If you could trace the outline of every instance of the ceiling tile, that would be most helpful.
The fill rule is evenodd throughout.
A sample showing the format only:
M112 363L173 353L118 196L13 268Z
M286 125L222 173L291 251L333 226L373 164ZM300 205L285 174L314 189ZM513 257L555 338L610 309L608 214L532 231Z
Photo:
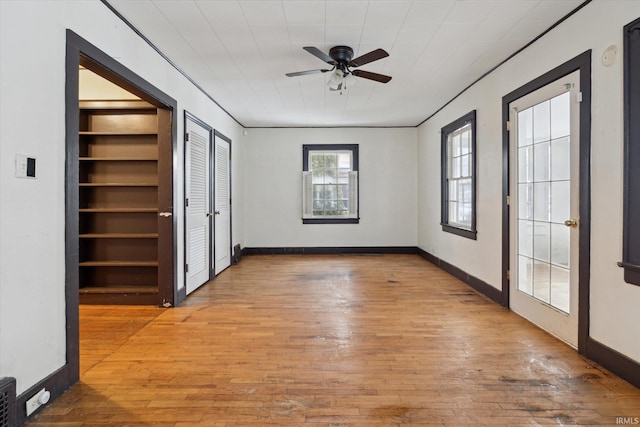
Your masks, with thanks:
M283 1L283 4L286 21L288 25L311 26L325 26L325 1Z
M246 19L249 25L286 25L286 21L282 4L280 1L265 1L267 0L257 1L254 0L250 1L241 1L240 4Z
M415 126L448 102L469 84L532 40L580 4L582 0L252 0L108 0L118 11L181 69L240 122L248 126ZM360 78L340 93L327 90L328 72L288 78L286 72L332 68L327 63L303 50L303 46L314 46L326 53L334 45L348 45L354 49L354 56L365 54L377 48L384 48L391 56L366 64L361 69L393 76L387 85Z

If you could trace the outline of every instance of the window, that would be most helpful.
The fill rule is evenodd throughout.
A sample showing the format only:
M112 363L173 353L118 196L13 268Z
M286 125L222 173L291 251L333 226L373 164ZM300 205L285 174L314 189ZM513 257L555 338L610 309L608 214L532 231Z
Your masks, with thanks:
M358 206L358 144L333 144L331 145L303 145L303 223L307 224L316 223L359 223Z
M619 265L624 268L624 280L630 284L640 285L640 223L637 219L640 208L640 188L637 184L640 180L640 123L637 119L640 115L640 19L638 19L624 27L624 125L625 129L624 154L624 171L623 258Z
M476 110L474 110L464 116L442 128L441 133L442 142L441 153L441 163L442 181L441 202L442 212L441 223L443 231L452 233L476 240L476 222L475 201L476 197L475 174Z

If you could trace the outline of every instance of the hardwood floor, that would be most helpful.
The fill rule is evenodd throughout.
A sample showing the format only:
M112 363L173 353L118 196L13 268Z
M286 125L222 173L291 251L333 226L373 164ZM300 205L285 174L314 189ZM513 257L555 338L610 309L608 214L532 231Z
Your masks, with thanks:
M352 256L248 256L187 298L178 308L81 306L81 381L26 424L30 426L194 426L283 425L287 426L392 425L616 425L616 417L640 417L640 390L578 355L576 351L509 311L484 298L454 278L416 255Z

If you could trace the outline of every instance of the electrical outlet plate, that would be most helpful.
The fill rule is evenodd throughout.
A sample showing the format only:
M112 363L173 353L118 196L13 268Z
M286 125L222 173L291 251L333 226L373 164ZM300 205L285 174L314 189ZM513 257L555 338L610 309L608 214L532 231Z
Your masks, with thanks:
M26 413L27 417L29 416L35 411L42 405L40 398L46 391L44 388L41 390L29 399L26 403Z

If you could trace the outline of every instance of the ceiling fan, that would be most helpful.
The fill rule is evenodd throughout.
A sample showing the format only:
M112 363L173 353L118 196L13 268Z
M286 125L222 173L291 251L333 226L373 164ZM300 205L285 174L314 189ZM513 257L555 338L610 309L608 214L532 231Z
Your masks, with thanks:
M330 69L319 69L296 72L286 73L288 77L300 76L310 74L323 73L335 71L328 82L329 90L336 91L344 89L352 76L363 78L383 83L389 82L393 77L363 70L351 70L351 68L355 68L386 57L390 55L384 49L377 49L353 59L353 48L346 46L335 46L330 49L329 56L315 47L303 47L303 49L332 66L334 66Z

